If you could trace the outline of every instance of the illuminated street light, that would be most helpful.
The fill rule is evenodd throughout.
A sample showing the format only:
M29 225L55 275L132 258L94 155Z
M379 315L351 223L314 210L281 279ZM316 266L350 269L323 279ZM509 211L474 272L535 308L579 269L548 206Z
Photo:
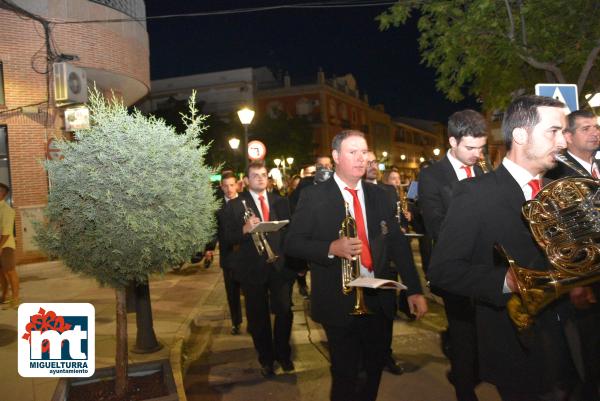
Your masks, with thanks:
M382 155L385 159L388 155L388 152L387 151L383 151L382 154Z
M400 158L402 161L406 160L406 155L405 154L401 154L400 157Z
M282 160L278 158L274 159L274 163L279 169L280 163L281 165Z
M419 160L421 163L425 161L425 158L421 156L419 159Z
M436 155L436 157L440 155L440 150L439 148L435 148L434 150L433 148L433 153L435 157Z
M287 163L291 168L292 163L293 165L294 159L293 157L288 157L289 158L286 158Z
M237 150L239 147L240 143L240 139L236 138L230 138L228 142L230 146L233 150Z
M255 114L254 110L253 110L245 106L242 110L237 111L238 117L241 123L244 127L244 158L246 170L248 165L248 126L251 124Z

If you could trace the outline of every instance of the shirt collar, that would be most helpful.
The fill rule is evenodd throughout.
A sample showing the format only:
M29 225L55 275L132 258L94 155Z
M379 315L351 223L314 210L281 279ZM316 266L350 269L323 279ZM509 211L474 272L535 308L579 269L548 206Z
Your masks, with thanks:
M525 169L511 160L505 157L502 162L503 165L517 182L521 188L523 188L528 185L529 181L533 179L540 179L540 175L532 176L530 172Z
M586 161L576 156L572 153L568 151L566 152L584 167L584 169L590 173L592 172L592 170L593 164L588 161Z
M346 187L350 188L347 184L343 182L341 178L335 172L333 176L336 183L342 192L343 194L344 192ZM362 180L359 180L355 188L358 192L362 191Z
M447 157L453 167L456 172L460 171L463 166L465 166L465 164L463 163L451 154L451 150L450 148L447 152Z

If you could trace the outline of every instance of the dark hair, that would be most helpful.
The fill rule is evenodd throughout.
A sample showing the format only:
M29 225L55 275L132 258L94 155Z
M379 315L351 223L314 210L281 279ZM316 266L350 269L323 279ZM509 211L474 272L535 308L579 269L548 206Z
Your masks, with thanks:
M448 137L454 137L459 142L464 136L479 137L487 136L487 124L483 115L471 109L467 109L453 113L449 118L448 123Z
M539 123L539 118L538 107L548 107L565 108L565 103L550 97L530 95L515 98L508 107L504 115L502 123L502 131L504 136L505 144L507 151L512 148L513 131L518 128L522 128L528 131Z
M225 180L230 178L234 178L235 181L237 181L237 178L233 171L227 170L228 171L223 171L221 177L221 183Z
M365 136L363 132L356 130L345 130L335 135L335 136L332 141L332 150L335 150L339 152L341 148L341 143L347 138L353 136L358 136L364 138Z
M10 192L10 187L7 185L3 183L0 183L0 188L4 189L7 194Z
M579 118L596 118L596 117L593 112L585 110L578 110L571 112L568 116L568 125L566 129L566 131L567 131L574 134L576 129L576 119Z
M258 169L265 168L266 170L266 166L264 162L265 161L258 160L256 160L249 163L245 173L247 178L248 176L249 178L249 171L252 169Z

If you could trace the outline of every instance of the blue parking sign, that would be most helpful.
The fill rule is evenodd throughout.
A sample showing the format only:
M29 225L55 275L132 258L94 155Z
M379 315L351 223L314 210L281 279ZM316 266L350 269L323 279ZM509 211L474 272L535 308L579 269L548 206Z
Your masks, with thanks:
M566 104L570 112L575 111L579 109L578 102L578 96L577 85L573 84L535 84L535 91L536 95L550 97L554 98L561 101Z

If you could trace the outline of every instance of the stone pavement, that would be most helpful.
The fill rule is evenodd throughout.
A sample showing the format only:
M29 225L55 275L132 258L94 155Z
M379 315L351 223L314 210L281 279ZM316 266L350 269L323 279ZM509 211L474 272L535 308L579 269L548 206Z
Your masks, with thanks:
M230 325L221 270L216 259L211 268L189 267L150 279L150 283L155 333L165 348L152 354L129 354L130 363L170 358L175 373L188 370L185 379L185 391L190 401L229 400L243 401L282 400L326 400L329 386L329 375L324 334L318 325L305 317L303 299L294 291L294 324L292 338L297 372L285 375L278 369L276 378L266 381L260 376L251 338L245 331L245 322L242 335L236 336L229 335ZM385 373L381 383L379 400L436 401L454 400L453 392L444 375L449 365L439 350L439 332L445 325L444 309L432 302L430 314L422 322L410 323L400 320L395 323L394 352L404 361L408 372L401 376L395 376ZM18 266L23 302L91 302L96 308L96 367L114 366L115 350L115 303L113 289L99 287L94 280L73 274L59 262L45 262ZM17 310L0 310L0 359L3 363L0 369L0 401L49 401L58 380L47 378L21 378L17 372ZM481 401L497 401L498 397L494 389L487 385L478 387ZM135 341L135 314L127 314L130 351ZM185 399L183 377L175 375L181 401ZM310 328L312 344L307 335Z
M151 354L135 354L131 352L135 341L136 331L135 314L128 313L129 362L138 362L172 358L172 364L177 365L183 340L189 333L190 317L198 314L215 286L222 282L222 275L218 263L209 268L191 267L152 278L150 284L155 334L164 346L162 350ZM21 282L21 290L22 302L91 302L96 308L96 368L114 366L115 344L115 300L114 289L99 287L94 280L73 274L58 261L17 266ZM0 376L0 401L50 401L58 379L46 378L22 378L17 373L17 311L12 309L4 310L0 309L0 358L2 365ZM186 399L181 394L180 399Z

